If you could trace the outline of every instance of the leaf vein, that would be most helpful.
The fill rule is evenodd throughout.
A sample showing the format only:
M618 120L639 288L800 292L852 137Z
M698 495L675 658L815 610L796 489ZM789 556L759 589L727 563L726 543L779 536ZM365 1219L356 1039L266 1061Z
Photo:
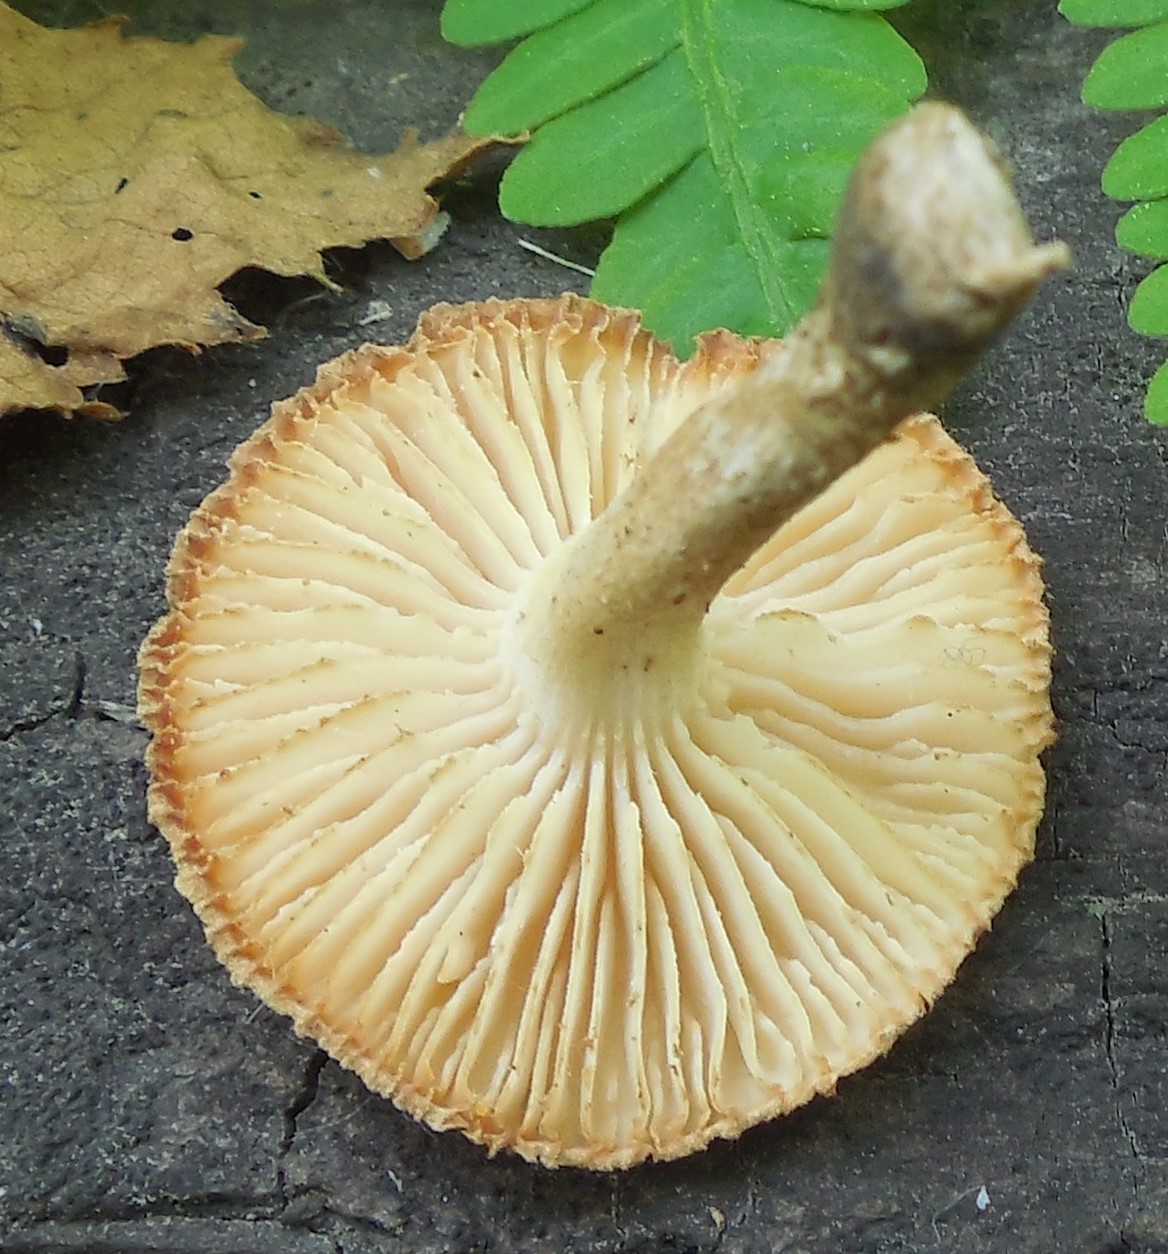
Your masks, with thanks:
M749 188L745 163L735 139L737 128L730 92L716 53L719 27L711 18L711 0L682 0L682 45L693 76L705 119L709 152L715 167L724 182L743 247L751 262L767 307L768 318L776 325L785 326L794 322L801 312L782 281L782 268L768 243L768 235Z

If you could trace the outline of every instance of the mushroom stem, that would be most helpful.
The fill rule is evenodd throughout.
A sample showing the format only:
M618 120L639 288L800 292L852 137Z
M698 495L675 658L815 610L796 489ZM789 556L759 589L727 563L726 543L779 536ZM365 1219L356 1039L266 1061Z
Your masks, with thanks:
M523 642L541 670L592 691L647 672L684 677L700 653L701 621L721 586L785 521L883 440L909 414L938 406L984 348L998 336L1045 276L1069 264L1064 244L1035 246L998 156L966 118L953 107L932 103L919 106L875 141L859 162L841 207L830 264L816 307L754 374L696 410L601 516L554 555L536 575L525 602Z

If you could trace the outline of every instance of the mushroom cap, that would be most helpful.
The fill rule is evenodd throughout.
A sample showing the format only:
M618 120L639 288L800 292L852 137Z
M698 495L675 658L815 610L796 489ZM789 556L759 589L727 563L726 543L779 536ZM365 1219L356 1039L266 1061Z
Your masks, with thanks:
M608 1169L683 1155L801 1104L882 1053L942 992L1031 857L1045 789L1039 754L1051 738L1048 625L1037 558L972 461L929 415L916 418L781 528L726 585L705 619L706 654L695 698L667 717L568 728L534 705L505 643L527 581L545 557L599 513L689 411L765 357L769 345L715 332L685 364L642 329L635 314L571 297L434 308L405 348L364 347L322 368L316 385L277 406L179 536L168 572L169 611L142 646L140 707L151 733L149 813L173 847L178 879L227 969L379 1092L427 1123L542 1162Z

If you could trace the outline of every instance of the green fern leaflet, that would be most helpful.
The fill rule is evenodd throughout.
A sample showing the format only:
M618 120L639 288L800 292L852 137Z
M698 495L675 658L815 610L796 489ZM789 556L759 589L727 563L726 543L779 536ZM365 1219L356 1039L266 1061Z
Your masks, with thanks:
M920 58L878 12L906 0L446 0L442 31L450 41L473 46L522 38L475 95L464 121L471 134L532 135L502 180L499 204L508 218L534 225L560 226L616 217L615 233L598 266L592 293L601 300L642 309L647 325L685 352L699 332L722 325L743 334L781 335L810 307L822 275L836 211L854 159L876 133L923 93L927 78Z
M1103 50L1084 82L1083 101L1101 110L1152 110L1168 106L1168 0L1062 0L1060 10L1071 22L1094 27L1138 27L1116 39ZM1118 243L1133 253L1158 260L1168 260L1168 116L1158 117L1121 143L1102 172L1103 191L1117 200L1137 202L1122 217L1115 232ZM1129 322L1136 331L1152 336L1168 337L1168 267L1160 266L1139 284L1129 305ZM1145 414L1154 423L1168 426L1168 367L1165 363L1154 376L1145 399Z

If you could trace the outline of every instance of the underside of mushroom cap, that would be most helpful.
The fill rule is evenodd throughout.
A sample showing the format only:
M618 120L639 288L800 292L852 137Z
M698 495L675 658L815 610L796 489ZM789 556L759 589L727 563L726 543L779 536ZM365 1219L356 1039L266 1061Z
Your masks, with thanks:
M916 418L774 534L711 605L692 691L651 716L635 704L609 719L567 723L549 710L514 655L515 629L542 563L605 508L687 414L774 349L719 332L682 364L628 313L569 297L433 309L404 349L363 348L323 368L316 385L277 407L179 537L169 570L170 609L142 647L140 707L152 735L150 813L174 849L179 881L228 970L377 1090L425 1122L543 1162L609 1169L682 1155L800 1104L883 1052L946 986L1031 857L1045 786L1038 755L1052 737L1047 620L1037 558L971 461L929 416Z

